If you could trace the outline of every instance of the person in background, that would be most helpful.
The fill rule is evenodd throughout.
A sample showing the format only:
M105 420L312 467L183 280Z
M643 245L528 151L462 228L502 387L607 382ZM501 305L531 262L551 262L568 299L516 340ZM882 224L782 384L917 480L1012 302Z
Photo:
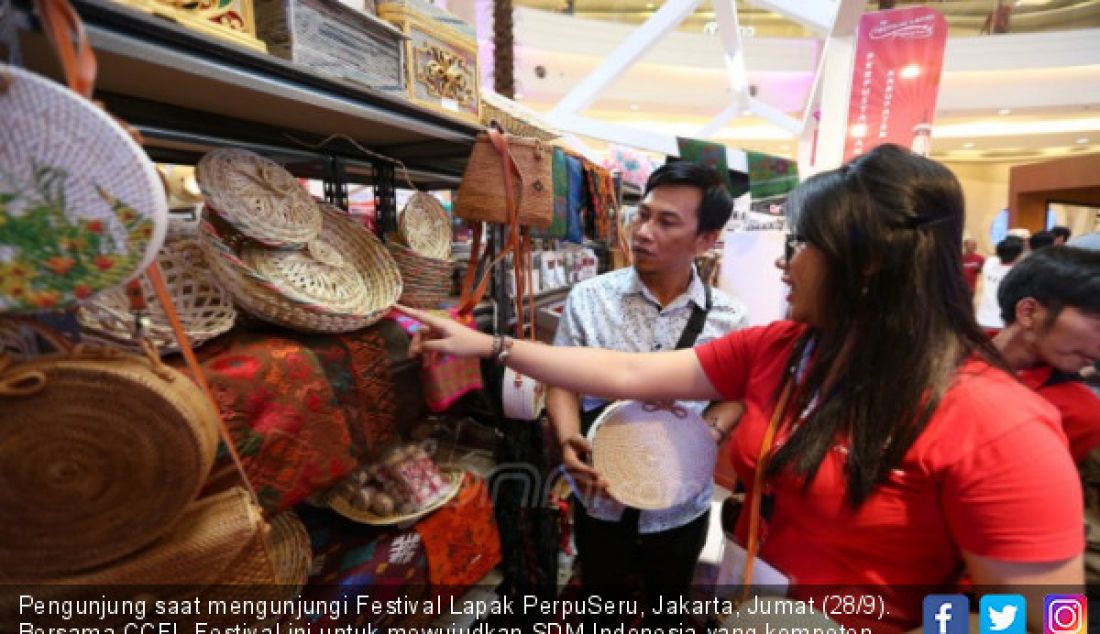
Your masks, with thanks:
M979 281L979 288L975 295L977 299L976 316L978 324L987 330L994 331L1000 330L1004 325L997 296L999 285L1004 277L1025 251L1025 240L1015 235L1009 235L996 245L995 251L996 255L987 259L983 265Z
M963 256L962 258L963 268L966 284L970 292L972 297L976 290L978 277L985 262L986 258L977 252L977 241L973 238L968 237L963 240Z
M569 294L554 341L557 346L589 346L629 352L669 350L700 344L748 325L745 305L706 285L697 273L693 259L711 249L732 213L733 203L718 172L699 163L680 161L664 165L651 174L630 229L633 266L610 272L577 285ZM593 494L574 497L574 528L582 581L586 591L597 593L623 584L632 566L638 566L651 601L659 600L658 595L686 595L706 536L713 486L707 486L694 498L670 509L641 511L623 506L597 490ZM587 463L592 449L585 434L608 403L569 389L550 387L546 406L561 445L563 464L583 491L600 482L602 476ZM716 442L722 443L743 411L740 403L681 402L681 406L704 415Z
M1042 627L1043 592L1075 591L1083 580L1083 518L1078 477L1055 409L1016 380L975 320L963 278L961 258L963 199L958 181L946 167L895 145L881 145L838 169L813 175L790 195L787 208L794 228L782 276L790 287L791 320L740 330L691 350L633 353L586 348L551 347L486 335L420 311L401 309L430 325L430 338L416 342L413 351L488 357L552 385L609 398L711 400L743 400L746 410L731 436L730 457L758 513L741 513L736 535L739 545L759 544L757 571L764 562L791 581L790 596L819 601L845 587L874 592L883 602L882 615L833 613L841 625L894 633L920 626L922 601L928 592L956 592L964 575L976 587L1026 596L1030 628ZM759 532L749 527L753 517L762 519Z
M1072 235L1070 229L1064 226L1059 225L1051 227L1050 231L1054 237L1054 246L1060 246L1065 245Z
M1052 232L1043 230L1045 231L1039 231L1031 235L1028 239L1028 243L1029 251L1036 251L1040 249L1055 245L1056 241L1055 236Z
M1080 371L1100 360L1100 252L1072 247L1039 250L1025 258L1010 270L999 286L998 298L1005 326L992 340L1022 382L1059 408L1073 459L1079 463L1100 443L1100 400L1078 381Z

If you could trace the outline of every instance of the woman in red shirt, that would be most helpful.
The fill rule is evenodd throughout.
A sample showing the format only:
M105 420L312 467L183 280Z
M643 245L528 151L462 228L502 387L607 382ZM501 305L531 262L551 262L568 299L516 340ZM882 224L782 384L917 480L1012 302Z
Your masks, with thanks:
M759 481L764 504L758 556L790 579L792 595L821 607L826 596L876 594L885 600L884 614L829 612L841 624L894 632L918 626L924 594L953 591L964 575L976 586L1026 595L1031 627L1040 627L1043 596L1052 587L1082 584L1083 521L1080 487L1055 410L1005 372L1003 361L975 321L963 277L960 251L964 210L960 186L952 173L938 163L886 144L840 168L808 179L787 199L793 228L783 275L790 288L790 320L739 331L690 350L636 354L538 345L485 335L414 310L408 313L429 323L434 339L413 345L428 352L488 356L547 383L608 398L741 400L746 408L730 445L732 463L751 494ZM749 513L742 513L736 537L747 542ZM778 429L773 443L762 442L773 419ZM757 475L762 448L771 449L771 458Z

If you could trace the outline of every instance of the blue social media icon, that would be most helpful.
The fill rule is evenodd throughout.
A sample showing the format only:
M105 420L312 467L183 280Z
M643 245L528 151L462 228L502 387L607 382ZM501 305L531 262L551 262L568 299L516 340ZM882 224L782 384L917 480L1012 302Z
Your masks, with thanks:
M942 595L929 595L924 598L922 617L923 634L969 634L969 600L967 596L959 594L944 594Z
M1026 602L1023 596L1015 594L997 594L995 595L986 595L981 598L979 606L981 634L1026 634Z

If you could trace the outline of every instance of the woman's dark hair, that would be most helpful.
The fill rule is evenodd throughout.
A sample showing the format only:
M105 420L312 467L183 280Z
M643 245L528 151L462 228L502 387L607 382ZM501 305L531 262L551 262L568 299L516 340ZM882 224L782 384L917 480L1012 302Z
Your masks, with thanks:
M725 183L717 171L702 164L690 161L675 161L661 166L650 174L643 193L643 197L656 187L673 185L690 186L700 189L703 196L697 212L697 234L724 229L732 214L733 200L726 188Z
M998 301L1004 323L1009 324L1016 322L1016 307L1019 301L1027 297L1032 297L1049 312L1047 327L1053 324L1064 307L1072 307L1088 314L1100 315L1100 252L1066 246L1043 249L1033 253L1013 267L998 286Z
M792 373L811 345L812 359L784 410L782 419L793 426L794 413L809 412L775 456L769 475L788 465L809 484L839 436L847 438L847 499L858 508L901 461L927 423L963 360L975 353L1004 368L999 354L976 323L963 274L961 252L964 210L963 197L957 179L945 166L895 145L882 145L836 170L812 176L791 194L787 207L797 234L824 256L823 286L816 290L822 323L815 324L795 347L788 361Z
M1001 240L995 247L995 251L1002 264L1010 264L1016 261L1024 251L1025 240L1022 237L1010 235Z

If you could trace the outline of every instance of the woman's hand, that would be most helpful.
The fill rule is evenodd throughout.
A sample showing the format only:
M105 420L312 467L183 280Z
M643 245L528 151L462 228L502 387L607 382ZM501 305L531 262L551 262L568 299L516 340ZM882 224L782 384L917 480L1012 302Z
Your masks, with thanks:
M427 312L398 305L394 307L400 312L422 323L426 328L415 333L410 344L410 356L417 356L425 353L432 354L447 354L462 357L489 357L492 351L493 338L487 335L447 318L438 317Z

